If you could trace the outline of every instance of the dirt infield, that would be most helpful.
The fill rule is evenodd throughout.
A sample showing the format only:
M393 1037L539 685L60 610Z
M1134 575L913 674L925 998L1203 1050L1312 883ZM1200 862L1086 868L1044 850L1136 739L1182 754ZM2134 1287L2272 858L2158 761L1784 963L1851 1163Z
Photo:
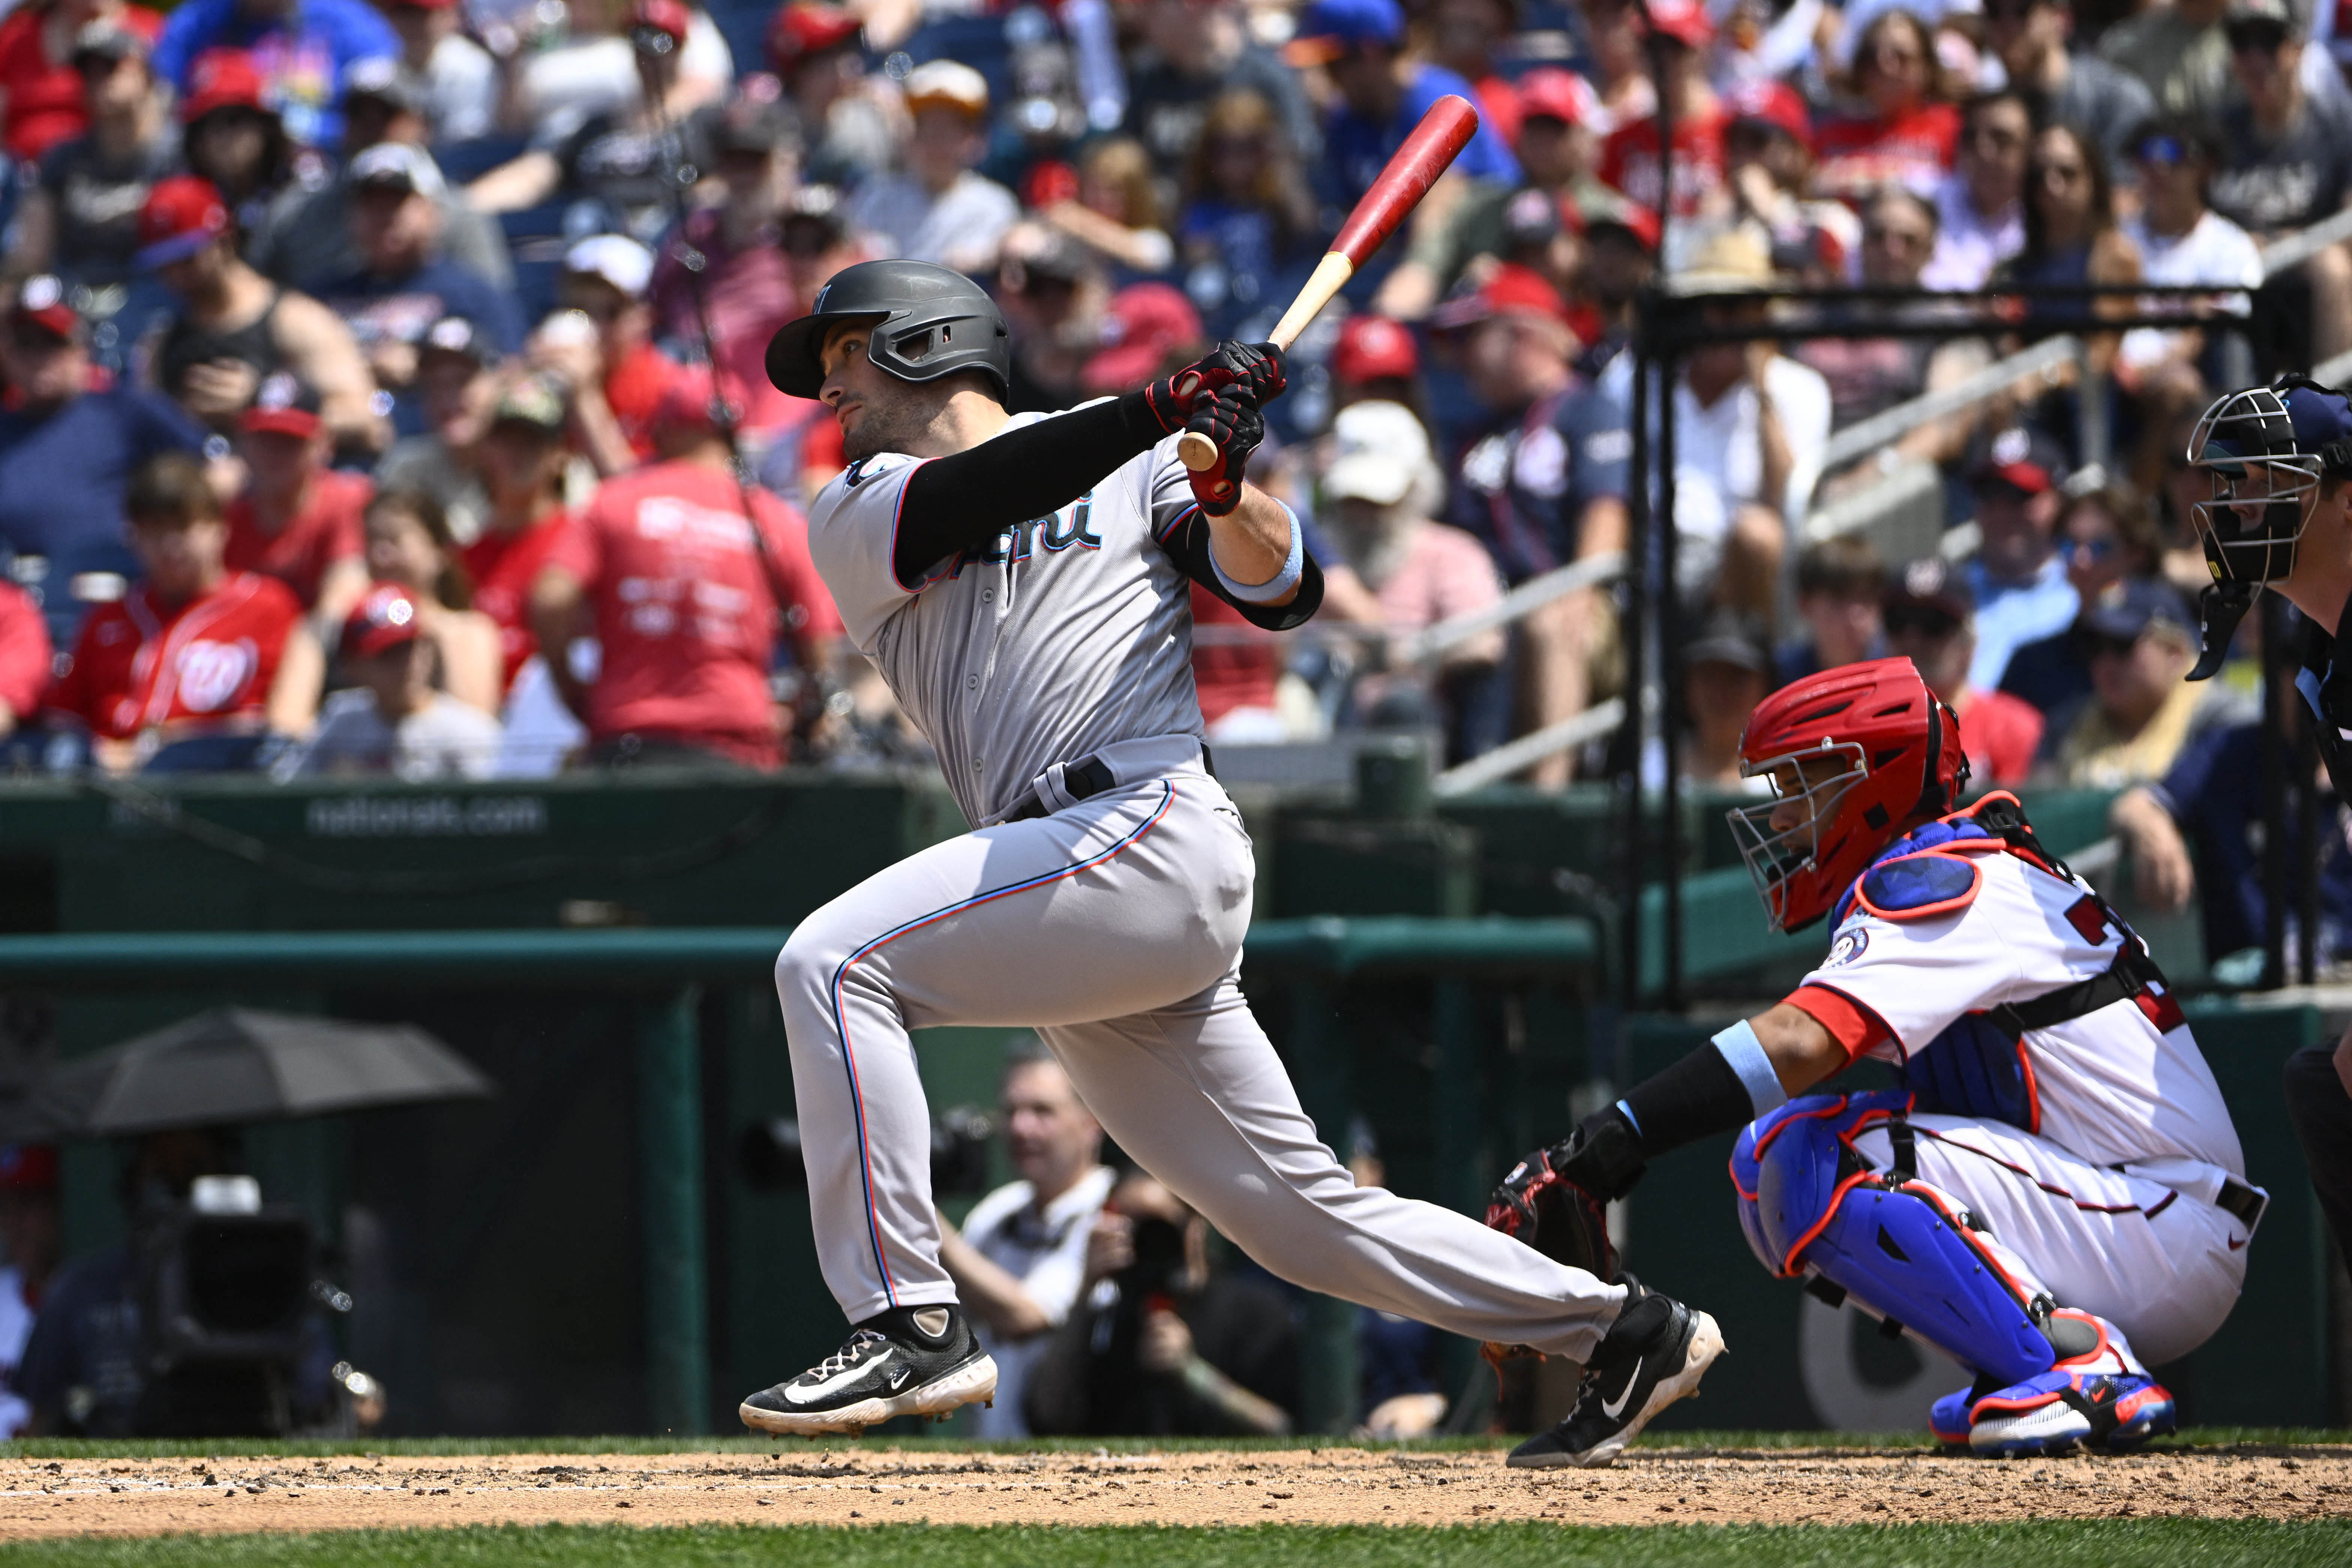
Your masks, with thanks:
M411 1456L226 1459L0 1459L0 1538L567 1522L1238 1524L1256 1522L1441 1524L1545 1519L1578 1524L1989 1522L2029 1519L2179 1516L2294 1520L2352 1517L2352 1447L2158 1451L2131 1457L2000 1462L1935 1455L1825 1449L1633 1451L1609 1471L1507 1471L1500 1452L1419 1452L1340 1447L1309 1451L1029 1455L803 1447L761 1454Z

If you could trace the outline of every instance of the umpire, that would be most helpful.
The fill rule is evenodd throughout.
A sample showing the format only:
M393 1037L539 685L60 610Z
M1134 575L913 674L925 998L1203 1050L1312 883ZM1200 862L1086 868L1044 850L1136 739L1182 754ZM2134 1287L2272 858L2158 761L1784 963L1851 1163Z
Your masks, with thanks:
M2206 410L2195 430L2187 458L2210 476L2210 496L2191 508L2213 582L2200 599L2204 655L2189 679L2207 679L2221 667L2237 625L2263 584L2274 585L2309 621L2295 684L2315 716L2318 748L2340 801L2352 802L2352 661L2339 670L2334 647L2352 589L2352 398L2305 378L2290 374L2269 385L2225 394ZM2290 1058L2284 1072L2286 1101L2330 1227L2347 1256L2352 1258L2352 1030L2336 1046L2307 1048Z

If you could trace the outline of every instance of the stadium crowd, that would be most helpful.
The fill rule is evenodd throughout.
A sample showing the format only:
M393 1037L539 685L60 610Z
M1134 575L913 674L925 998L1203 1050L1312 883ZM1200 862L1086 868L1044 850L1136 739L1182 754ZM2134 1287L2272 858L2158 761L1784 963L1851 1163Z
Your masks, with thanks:
M187 0L166 16L122 0L25 0L0 18L0 145L12 166L0 278L0 761L16 769L229 769L476 777L676 761L740 767L903 759L917 748L809 568L801 508L841 462L832 419L768 384L763 346L847 262L898 254L947 263L989 284L1013 326L1015 407L1052 409L1138 384L1223 336L1263 337L1349 208L1433 100L1458 92L1481 107L1478 134L1402 233L1301 340L1253 477L1299 508L1330 584L1321 622L1276 641L1196 594L1201 704L1219 744L1403 725L1436 731L1455 763L1587 710L1622 684L1618 588L1602 580L1419 659L1405 639L1558 568L1628 546L1632 305L1654 278L1759 299L1781 287L2206 284L2248 327L2092 331L2131 297L2036 299L2008 331L1705 343L1674 382L1685 772L1734 789L1739 723L1772 685L1828 662L1907 652L1965 717L1978 778L2157 790L2183 764L2247 721L2245 685L2183 686L2196 645L2184 429L2216 388L2352 348L2352 251L2335 244L2268 278L2258 247L2336 214L2352 193L2352 39L2281 0L1087 0L978 5L954 1ZM2078 361L1831 468L1832 434L2069 328L2088 343ZM1817 507L1920 462L1940 468L1945 549L1908 563L1804 526ZM1664 761L1605 739L1536 763L1536 784ZM1661 175L1657 83L1673 115L1671 182ZM1708 307L1753 325L1771 304Z

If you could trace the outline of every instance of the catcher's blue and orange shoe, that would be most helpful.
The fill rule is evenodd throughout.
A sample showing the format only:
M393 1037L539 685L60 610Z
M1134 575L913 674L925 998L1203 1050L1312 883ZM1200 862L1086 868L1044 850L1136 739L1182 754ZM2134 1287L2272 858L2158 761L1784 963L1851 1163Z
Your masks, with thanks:
M1967 1442L1976 1453L2000 1456L2060 1453L2080 1445L2112 1452L2126 1451L2175 1429L2175 1404L2168 1390L2145 1373L2086 1373L2061 1367L1979 1400L1971 1409Z
M2078 1445L2111 1452L2125 1451L2175 1429L2176 1407L2172 1395L2137 1362L2125 1337L2112 1324L2085 1312L2062 1309L2051 1316L2053 1342L2088 1346L2032 1378L1977 1397L1952 1395L1937 1402L1930 1420L1939 1438L1957 1424L1960 1412L1950 1407L1965 1397L1966 1443L1976 1453L2003 1457L2068 1452Z

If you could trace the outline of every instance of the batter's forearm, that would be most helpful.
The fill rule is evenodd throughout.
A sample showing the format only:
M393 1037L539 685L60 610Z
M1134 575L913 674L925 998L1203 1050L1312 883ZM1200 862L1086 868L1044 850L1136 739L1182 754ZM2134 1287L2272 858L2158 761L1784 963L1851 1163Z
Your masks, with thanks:
M1245 483L1241 500L1229 514L1209 517L1210 546L1217 564L1230 582L1246 586L1269 583L1284 573L1297 541L1297 527L1288 510L1264 492ZM1260 602L1270 605L1289 605L1298 593L1296 583L1284 594Z
M1155 445L1168 434L1139 392L1068 412L1003 433L964 451L922 464L906 481L892 564L902 584L918 582L933 564L965 550L981 547L1011 527L1059 510L1125 463Z

